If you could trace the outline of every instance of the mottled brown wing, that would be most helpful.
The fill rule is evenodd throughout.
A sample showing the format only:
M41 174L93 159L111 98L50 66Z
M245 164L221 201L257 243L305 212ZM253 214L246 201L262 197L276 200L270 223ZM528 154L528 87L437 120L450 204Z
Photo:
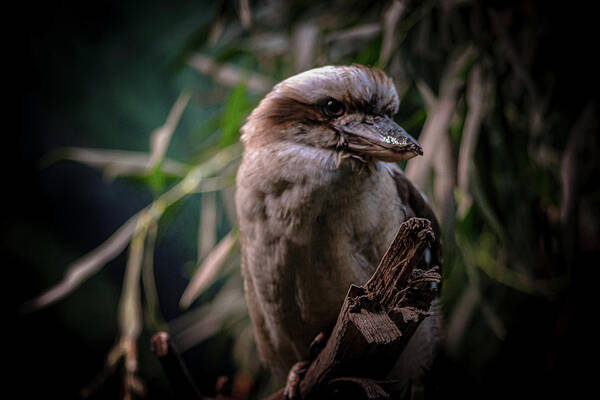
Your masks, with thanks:
M432 267L438 265L441 271L442 265L442 255L441 232L439 223L431 207L428 203L424 195L404 174L398 166L394 165L390 170L396 184L397 190L403 204L408 208L407 213L407 217L416 217L430 219L436 238L435 242L431 249L431 261L429 265Z

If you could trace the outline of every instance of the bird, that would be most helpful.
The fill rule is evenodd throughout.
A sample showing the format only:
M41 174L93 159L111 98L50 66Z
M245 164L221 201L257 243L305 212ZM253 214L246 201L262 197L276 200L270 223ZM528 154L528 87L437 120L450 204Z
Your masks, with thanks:
M259 356L277 379L283 379L294 364L309 357L309 346L317 334L332 329L349 286L364 284L371 276L404 221L414 216L430 219L435 229L437 239L427 258L430 263L439 263L441 248L437 218L422 192L406 178L397 163L424 154L420 144L392 119L399 109L399 98L392 79L379 69L355 65L325 66L299 73L276 84L249 115L241 129L243 156L236 178L236 206L239 224L244 290ZM419 380L435 356L439 341L440 312L434 312L421 323L394 368L407 384Z

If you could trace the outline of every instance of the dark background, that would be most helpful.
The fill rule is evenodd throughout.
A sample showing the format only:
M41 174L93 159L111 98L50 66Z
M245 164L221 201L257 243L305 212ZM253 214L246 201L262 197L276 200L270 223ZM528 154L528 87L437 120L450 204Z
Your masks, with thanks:
M5 16L17 24L5 32L9 111L4 136L4 212L2 243L10 317L6 347L14 356L8 364L19 398L73 398L102 368L106 354L117 336L117 306L127 254L122 254L65 299L33 314L20 314L19 306L62 278L66 265L101 243L130 216L154 199L151 188L142 180L120 178L107 182L100 171L66 161L42 169L41 160L54 148L69 146L147 151L149 133L162 123L182 88L192 88L206 103L195 98L183 118L167 154L174 159L194 160L202 150L205 121L222 112L219 95L210 100L215 84L185 67L185 56L190 49L204 48L196 43L219 12L235 20L235 3L183 2L108 2L86 3L69 1L42 5L21 5ZM474 160L494 209L503 224L525 233L506 254L527 260L533 277L550 280L559 277L565 284L548 296L531 295L509 288L480 272L481 295L496 309L507 331L503 339L494 338L481 315L472 320L457 356L445 357L440 371L443 394L450 396L558 398L579 396L593 377L596 349L595 340L599 196L598 185L597 22L592 11L578 2L550 4L530 1L502 3L468 2L446 21L452 30L453 21L473 20L480 9L513 10L509 29L523 56L529 51L522 31L534 31L533 62L527 67L547 107L543 118L551 124L541 140L561 157L566 148L572 129L585 107L592 104L596 121L580 159L577 227L565 227L548 216L550 206L560 207L560 165L551 173L538 168L523 149L531 144L525 128L512 126L492 112ZM198 199L185 199L159 229L155 260L162 315L168 321L182 313L177 304L189 278L183 267L195 258L198 210ZM211 388L217 376L234 374L236 367L230 356L231 336L221 333L185 354L202 388ZM531 100L507 83L514 73L489 44L497 42L489 35L457 36L489 51L488 67L499 84L498 97L525 114ZM148 398L166 398L171 393L160 366L148 351L150 330L146 328L139 341L140 373L147 385ZM440 71L430 63L450 53L454 43L433 44L431 52L439 55L417 59L413 66L426 65L410 76L425 78L435 90ZM475 243L487 227L485 218L475 215L456 227ZM449 277L448 315L467 281L465 272ZM92 398L114 398L120 396L120 376L116 373ZM324 7L298 1L298 15L312 15ZM269 69L276 80L292 73L285 65ZM261 71L260 54L254 64L232 56L233 62ZM462 262L456 250L450 250L449 270ZM495 143L492 133L494 126L501 126L501 145ZM403 112L407 113L417 92L412 88ZM412 55L410 35L401 51ZM485 11L481 24L486 32Z
M11 313L62 277L66 265L101 243L129 217L152 200L152 194L143 184L119 179L109 183L99 171L66 161L43 169L43 157L59 146L85 146L147 151L149 132L162 123L184 80L176 53L185 42L185 34L210 17L211 5L194 2L178 2L177 7L164 2L98 2L93 4L70 1L22 6L10 17L20 22L9 33L11 48L6 61L15 69L6 79L13 90L8 100L17 107L7 117L12 128L6 131L5 158L5 218L2 235L3 263L11 279L4 280L8 287ZM107 351L114 343L117 332L117 304L126 258L124 252L70 297L47 309L27 315L16 315L16 325L10 324L17 340L7 348L16 354L15 365L8 368L17 373L19 385L15 394L20 398L78 398L78 392L102 369ZM188 282L180 271L183 264L193 258L196 227L179 219L161 233L163 239L155 250L162 293L181 293ZM146 332L140 340L140 364L146 375L149 398L163 398L170 393L157 361L149 353L149 336ZM116 374L98 394L97 398L117 398L120 390L120 375ZM165 295L161 305L168 320L179 312L177 295ZM181 207L192 219L199 212L196 208L184 203ZM184 157L187 143L175 143L173 151ZM194 121L201 112L187 113L188 121ZM177 27L183 20L189 27ZM220 368L219 363L205 368Z

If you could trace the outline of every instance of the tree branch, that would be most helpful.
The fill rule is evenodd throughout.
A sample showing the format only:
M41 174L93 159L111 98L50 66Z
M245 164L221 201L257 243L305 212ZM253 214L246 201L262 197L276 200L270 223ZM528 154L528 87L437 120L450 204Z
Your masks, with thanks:
M396 237L371 278L363 287L352 285L343 304L336 324L325 347L311 364L300 384L300 398L305 399L328 398L341 384L361 387L363 398L386 398L387 394L377 381L384 378L391 369L421 321L428 316L431 302L437 294L437 288L441 278L438 266L426 271L416 268L422 258L424 250L432 245L435 240L430 221L419 218L412 218L402 224ZM284 399L283 390L270 396L268 400Z

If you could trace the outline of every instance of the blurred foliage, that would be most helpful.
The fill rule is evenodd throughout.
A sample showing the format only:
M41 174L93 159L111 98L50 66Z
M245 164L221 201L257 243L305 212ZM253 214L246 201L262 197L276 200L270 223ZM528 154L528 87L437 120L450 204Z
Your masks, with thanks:
M234 371L221 371L234 376L234 392L241 398L269 393L266 374L258 364L242 294L232 188L241 150L238 138L243 119L275 82L308 68L329 64L361 63L384 69L395 81L402 102L396 120L422 142L426 154L403 165L408 176L426 192L443 226L444 256L443 308L446 319L446 351L452 364L460 366L466 385L497 385L504 380L524 384L559 376L564 371L556 366L566 352L564 324L570 324L569 300L581 254L598 252L598 191L587 178L598 171L597 106L584 83L593 70L590 64L573 66L580 29L559 35L554 27L563 10L540 2L490 2L455 0L359 2L265 1L222 1L200 8L205 14L200 18L175 17L157 45L167 52L167 70L179 84L180 98L171 89L160 91L127 83L129 74L151 74L151 69L139 68L119 75L110 85L129 89L117 92L100 86L87 107L89 120L102 121L100 101L111 103L110 110L118 114L124 129L137 119L151 144L143 149L126 139L104 136L112 127L99 125L90 140L96 145L129 149L125 151L78 148L63 148L46 160L70 159L100 169L111 179L123 177L151 193L152 199L99 248L71 263L65 279L26 306L42 308L70 293L128 247L128 255L119 309L119 337L109 354L105 369L115 369L119 358L125 358L125 396L140 394L142 382L137 379L136 346L143 328L149 333L164 326L154 276L153 249L160 244L162 230L176 219L181 202L190 197L200 207L196 256L185 293L168 293L189 310L167 321L173 338L183 351L211 341L221 353L206 358L233 357ZM185 271L185 265L170 265L172 270ZM155 75L143 79L152 88ZM168 115L167 99L175 104ZM135 26L152 26L152 19ZM108 63L100 68L118 68ZM153 101L140 102L147 95Z

